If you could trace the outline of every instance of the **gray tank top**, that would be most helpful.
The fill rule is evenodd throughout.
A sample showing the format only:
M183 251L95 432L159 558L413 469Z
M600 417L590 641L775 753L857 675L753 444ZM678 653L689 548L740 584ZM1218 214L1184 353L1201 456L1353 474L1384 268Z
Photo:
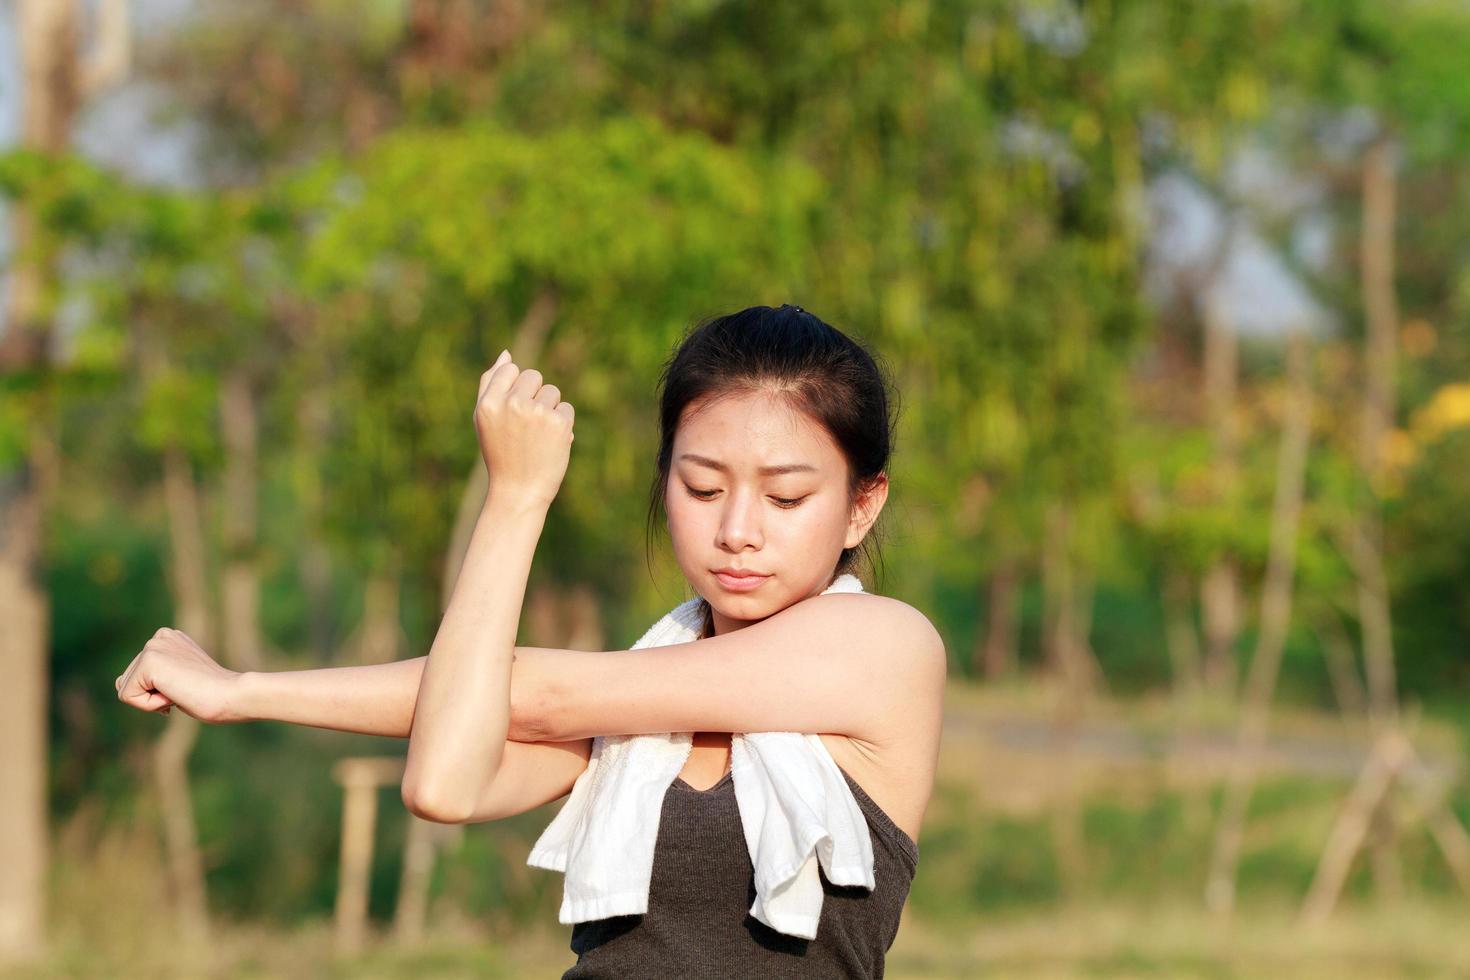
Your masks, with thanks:
M866 818L873 844L875 888L872 892L860 886L834 886L819 869L824 896L816 938L809 941L774 931L748 914L757 894L730 771L705 792L676 777L665 794L656 842L647 912L574 924L569 948L579 957L562 978L736 978L763 977L818 978L882 978L885 955L894 940L918 860L918 845L892 821L847 773L841 770Z

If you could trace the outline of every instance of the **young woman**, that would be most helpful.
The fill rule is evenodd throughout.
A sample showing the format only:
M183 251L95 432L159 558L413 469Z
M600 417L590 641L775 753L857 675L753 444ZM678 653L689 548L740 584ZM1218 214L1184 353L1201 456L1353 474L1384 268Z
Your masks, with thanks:
M692 642L644 649L584 652L514 646L530 564L547 512L567 469L575 413L556 387L503 354L481 378L474 418L490 487L441 626L426 657L382 665L271 673L227 671L178 630L161 629L117 681L120 700L146 711L181 710L211 724L262 719L409 738L402 799L420 817L441 822L486 821L521 813L564 796L587 767L594 736L694 732L690 757L663 800L647 914L577 924L571 944L580 957L566 977L649 975L879 976L916 868L918 835L937 767L946 658L942 640L926 616L899 600L863 593L824 592L839 575L853 572L887 497L892 424L887 382L867 350L815 316L791 305L751 308L708 321L689 333L666 366L660 384L660 443L650 505L651 525L662 506L678 565L701 601L705 630ZM730 777L731 733L814 732L842 771L870 826L875 862L875 889L822 884L825 893L817 938L808 942L778 933L745 914L755 892Z

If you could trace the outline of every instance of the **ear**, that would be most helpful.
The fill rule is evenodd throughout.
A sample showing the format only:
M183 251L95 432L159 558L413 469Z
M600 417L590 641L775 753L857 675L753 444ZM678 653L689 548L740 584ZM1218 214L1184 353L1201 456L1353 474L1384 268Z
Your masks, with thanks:
M886 473L880 473L869 486L865 493L860 494L853 507L844 543L844 548L856 547L864 538L877 519L887 499L889 485Z

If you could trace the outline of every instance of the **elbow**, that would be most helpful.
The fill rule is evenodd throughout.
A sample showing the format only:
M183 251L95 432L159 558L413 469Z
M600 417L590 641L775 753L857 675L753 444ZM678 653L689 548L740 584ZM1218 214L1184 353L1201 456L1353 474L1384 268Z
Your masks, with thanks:
M565 737L558 724L556 707L558 700L551 685L548 671L535 669L518 661L513 665L510 698L510 713L507 736L511 740L525 743L557 740Z
M415 816L427 821L446 824L460 824L471 822L473 811L469 801L455 798L453 794L447 794L424 787L405 777L400 788L402 800L407 810Z

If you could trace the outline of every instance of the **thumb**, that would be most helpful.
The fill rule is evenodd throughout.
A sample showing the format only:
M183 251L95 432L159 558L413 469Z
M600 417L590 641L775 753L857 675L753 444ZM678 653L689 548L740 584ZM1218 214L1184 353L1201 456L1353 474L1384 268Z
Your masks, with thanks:
M157 711L172 706L172 700L154 687L154 680L146 662L140 660L134 667L120 685L120 697L126 702L144 711Z
M164 695L155 691L147 691L141 701L140 706L143 710L167 714L173 705L172 701Z

